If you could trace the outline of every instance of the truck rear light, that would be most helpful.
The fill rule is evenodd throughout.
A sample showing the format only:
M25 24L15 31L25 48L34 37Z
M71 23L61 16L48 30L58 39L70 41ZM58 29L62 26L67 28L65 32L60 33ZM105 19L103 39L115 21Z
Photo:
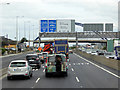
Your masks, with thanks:
M24 75L29 75L27 73Z

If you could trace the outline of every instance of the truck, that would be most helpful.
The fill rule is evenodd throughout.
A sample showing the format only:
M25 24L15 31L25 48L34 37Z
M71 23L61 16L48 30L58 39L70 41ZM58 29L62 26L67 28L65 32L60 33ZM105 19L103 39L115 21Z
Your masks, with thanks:
M115 54L117 58L117 60L120 60L120 46L115 46L114 50L115 52Z
M54 40L54 50L55 54L65 54L67 59L69 58L69 53L68 55L69 49L68 40L66 39L58 39Z

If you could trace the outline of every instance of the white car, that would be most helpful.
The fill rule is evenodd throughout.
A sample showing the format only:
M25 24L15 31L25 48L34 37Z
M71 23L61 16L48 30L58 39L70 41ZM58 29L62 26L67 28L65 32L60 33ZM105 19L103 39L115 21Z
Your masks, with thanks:
M112 52L108 52L103 55L107 58L113 59L117 59L116 55Z
M95 51L92 51L91 54L93 55L97 55L99 54Z
M17 77L24 76L28 78L29 80L31 76L32 78L32 68L33 67L29 66L28 61L24 60L13 60L15 61L11 61L8 68L7 75L7 79L9 80L13 78L13 77Z

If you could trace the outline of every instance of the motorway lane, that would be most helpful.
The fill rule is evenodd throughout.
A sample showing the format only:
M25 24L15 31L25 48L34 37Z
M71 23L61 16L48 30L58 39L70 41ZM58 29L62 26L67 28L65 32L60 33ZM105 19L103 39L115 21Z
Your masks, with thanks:
M34 74L32 78L28 80L23 80L17 79L19 80L14 80L8 81L7 78L5 78L2 80L2 84L3 88L118 88L118 78L115 77L108 73L85 61L77 56L73 54L71 54L70 57L69 68L68 73L68 77L50 77L46 78L45 75L44 68L39 69L38 71L34 71L33 74Z
M83 86L83 87L88 88L118 88L118 78L117 78L114 76L113 76L110 74L100 69L95 66L94 66L91 64L87 62L82 59L78 58L77 57L75 62L73 60L73 64L74 63L80 63L80 66L79 64L73 65L73 68L77 77L78 77ZM71 59L73 59L77 56L72 55Z
M4 68L8 67L9 63L13 60L21 59L24 60L26 55L26 54L30 53L34 53L32 52L29 52L25 53L12 56L4 57L2 59L2 67L0 68Z

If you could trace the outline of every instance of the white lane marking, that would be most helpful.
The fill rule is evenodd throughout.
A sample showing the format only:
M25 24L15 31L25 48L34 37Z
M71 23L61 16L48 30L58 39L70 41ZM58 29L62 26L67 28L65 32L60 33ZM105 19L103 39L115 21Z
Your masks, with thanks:
M40 79L39 77L36 81L36 84Z
M80 86L80 88L83 88L83 86Z
M84 63L80 63L83 65L84 65Z
M71 64L68 65L71 66Z
M76 78L77 82L80 82L77 76Z
M89 63L85 63L88 65L89 65Z
M71 68L72 71L75 71L73 70L75 69Z
M75 65L75 63L72 64Z
M38 71L38 69L34 70L37 71Z
M77 64L80 65L80 63Z
M1 80L6 77L7 77L7 74L6 74L2 76L1 75L0 80Z
M108 70L103 68L104 67L101 67L98 65L82 57L74 53L74 54L80 58L81 58L86 61L97 67L101 69L114 76L118 78L120 78L120 76L117 75L113 73Z
M45 69L42 71L45 72Z

